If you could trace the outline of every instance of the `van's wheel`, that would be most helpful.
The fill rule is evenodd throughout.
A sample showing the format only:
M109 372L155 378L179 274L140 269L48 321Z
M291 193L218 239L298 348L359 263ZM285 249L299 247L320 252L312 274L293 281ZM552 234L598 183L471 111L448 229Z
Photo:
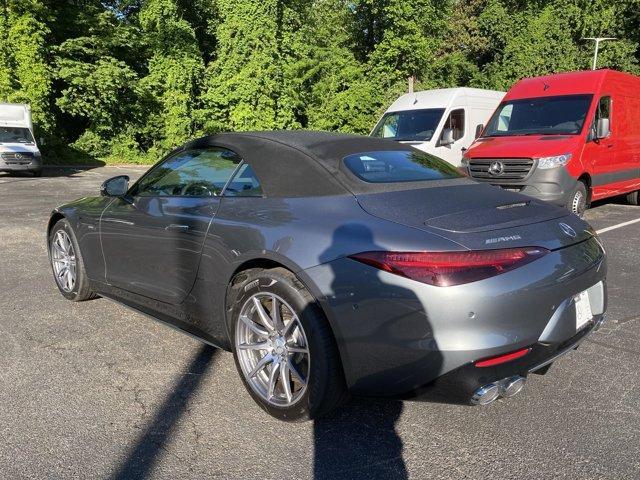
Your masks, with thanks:
M285 268L253 270L236 279L237 295L232 308L232 343L236 365L245 386L253 398L267 413L281 420L298 421L313 419L329 412L345 401L347 396L343 373L336 344L326 319L312 296L295 276Z
M628 203L632 205L640 205L640 191L634 191L636 192L629 193L626 198L627 198Z
M573 213L580 217L582 217L588 207L588 192L587 187L584 182L579 180L576 184L569 197L566 207L568 209Z
M49 256L56 284L61 294L70 301L82 301L92 299L97 297L90 287L88 278L85 271L83 259L75 234L69 223L66 219L61 219L52 227L49 237Z

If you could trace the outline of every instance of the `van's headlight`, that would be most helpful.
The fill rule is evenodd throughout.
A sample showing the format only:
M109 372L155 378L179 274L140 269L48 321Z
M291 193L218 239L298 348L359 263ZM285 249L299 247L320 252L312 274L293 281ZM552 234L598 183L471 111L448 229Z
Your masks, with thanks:
M569 153L561 155L546 157L542 157L538 158L538 169L547 169L566 166L572 157L572 154Z

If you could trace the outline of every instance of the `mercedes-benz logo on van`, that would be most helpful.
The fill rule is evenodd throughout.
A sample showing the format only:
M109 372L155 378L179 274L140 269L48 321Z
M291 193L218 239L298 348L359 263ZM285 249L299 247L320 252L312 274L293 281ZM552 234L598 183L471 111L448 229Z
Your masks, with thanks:
M575 238L577 235L576 231L570 226L568 224L564 223L559 223L560 228L562 229L565 234L573 238Z
M499 175L503 173L504 171L504 164L499 161L495 161L490 164L489 169L489 173L492 175Z

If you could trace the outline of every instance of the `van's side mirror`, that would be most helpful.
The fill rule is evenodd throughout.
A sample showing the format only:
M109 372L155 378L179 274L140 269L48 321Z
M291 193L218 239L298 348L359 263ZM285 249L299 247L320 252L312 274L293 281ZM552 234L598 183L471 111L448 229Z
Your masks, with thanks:
M609 118L600 118L597 120L596 133L596 139L602 139L608 137L610 133L610 122Z
M39 142L40 145L44 146L45 144L45 139L42 137L40 137Z
M483 124L479 124L476 126L475 133L475 139L479 138L484 128L484 126Z
M453 133L453 129L449 128L445 128L442 133L440 141L440 145L443 146L450 145L454 143Z
M129 186L129 176L125 175L119 175L106 180L102 184L100 189L100 193L102 196L113 197L123 197L127 193Z

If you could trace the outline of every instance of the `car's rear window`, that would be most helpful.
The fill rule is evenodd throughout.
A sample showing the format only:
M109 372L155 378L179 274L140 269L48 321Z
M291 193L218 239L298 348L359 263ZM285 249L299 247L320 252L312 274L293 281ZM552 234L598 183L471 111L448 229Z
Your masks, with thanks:
M458 178L464 176L454 166L439 158L423 152L404 150L392 151L379 151L358 153L347 156L343 160L346 167L361 180L371 183L390 183L440 180Z

